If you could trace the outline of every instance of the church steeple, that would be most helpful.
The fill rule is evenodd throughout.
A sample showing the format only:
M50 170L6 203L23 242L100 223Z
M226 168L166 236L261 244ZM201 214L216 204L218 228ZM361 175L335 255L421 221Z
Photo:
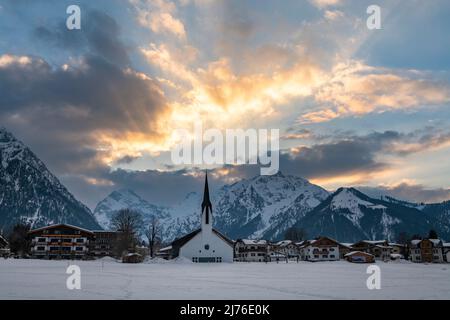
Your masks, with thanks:
M202 220L204 215L204 221L201 222L203 223L203 222L207 225L209 225L211 221L211 217L210 216L212 213L212 205L210 199L207 172L206 170L205 181L204 192L202 206Z

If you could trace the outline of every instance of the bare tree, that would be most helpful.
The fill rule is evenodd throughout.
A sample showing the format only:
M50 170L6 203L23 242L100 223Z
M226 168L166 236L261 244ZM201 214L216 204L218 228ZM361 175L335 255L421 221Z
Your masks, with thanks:
M31 225L23 223L19 223L14 226L12 231L9 236L9 242L11 251L21 256L27 255L30 251L30 247L31 243L28 233L31 229Z
M147 238L150 252L150 255L153 259L156 247L156 246L162 242L162 226L156 216L152 216L152 217L148 226L145 232L145 234Z
M123 255L123 252L134 251L135 246L139 243L139 239L141 234L142 228L143 223L142 216L139 212L128 209L121 209L115 213L111 220L111 227L120 233L116 242L116 254L119 256Z

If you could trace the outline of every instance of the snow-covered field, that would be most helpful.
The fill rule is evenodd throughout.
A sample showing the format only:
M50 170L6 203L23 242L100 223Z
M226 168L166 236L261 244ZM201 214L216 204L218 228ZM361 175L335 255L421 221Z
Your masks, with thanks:
M0 259L0 299L450 299L450 264L431 265L404 263L376 263L381 269L381 290L368 290L365 282L370 275L366 274L367 265L352 264L343 261L339 262L310 263L306 262L276 263L195 264L175 261L155 263L131 264L122 264L107 258L103 260L91 261L74 261L81 269L81 290L67 290L66 285L66 268L70 263L66 261L20 260Z

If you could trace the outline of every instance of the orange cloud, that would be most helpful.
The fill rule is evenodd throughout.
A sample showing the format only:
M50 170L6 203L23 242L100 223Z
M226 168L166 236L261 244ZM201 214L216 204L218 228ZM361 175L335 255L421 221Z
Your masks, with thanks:
M172 34L182 40L186 40L186 33L184 25L181 20L175 17L176 13L176 5L172 2L161 0L129 0L134 7L137 13L137 20L139 24L150 29L155 33L167 33Z
M409 77L396 74L394 70L386 70L370 67L360 62L351 62L347 64L340 64L333 69L332 76L317 91L314 95L316 101L320 104L330 106L317 111L313 111L302 115L299 122L323 122L345 116L358 116L374 112L382 112L395 109L409 109L426 105L434 105L450 102L450 86L428 80L418 72Z

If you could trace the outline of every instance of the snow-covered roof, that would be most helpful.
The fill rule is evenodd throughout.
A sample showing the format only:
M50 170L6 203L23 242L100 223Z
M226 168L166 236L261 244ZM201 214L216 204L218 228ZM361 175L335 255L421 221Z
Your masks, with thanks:
M350 248L352 245L352 243L340 243L341 246L342 244L342 246Z
M246 245L266 245L267 243L267 241L265 240L261 240L245 239L240 240Z
M369 244L377 245L387 242L384 240L363 240L362 242Z
M172 250L172 246L171 245L160 249L159 251L162 252Z
M438 246L443 245L443 241L439 239L425 239L421 240L415 239L417 240L412 240L411 243L413 246L417 246L420 242L424 240L428 240L433 243L434 246Z
M389 246L396 246L405 247L405 244L391 243L389 243Z
M292 243L292 241L290 240L282 240L284 241L280 241L275 244L275 245L280 246L286 246Z
M392 249L392 247L390 246L379 245L375 245L375 247L383 249Z
M129 253L125 256L129 257L134 256L143 256L137 253Z
M434 245L438 245L442 243L443 242L439 239L429 239L429 241L431 241Z
M447 248L448 247L450 247L450 243L443 243L443 246Z
M372 256L374 255L365 252L359 251L353 251L349 253L343 256L345 257L352 256L356 254L359 254Z
M44 230L52 228L61 227L67 227L72 228L85 232L89 233L93 233L93 231L76 226L64 223L59 223L61 224L55 224L35 229L29 231L29 233L33 233L35 232Z

